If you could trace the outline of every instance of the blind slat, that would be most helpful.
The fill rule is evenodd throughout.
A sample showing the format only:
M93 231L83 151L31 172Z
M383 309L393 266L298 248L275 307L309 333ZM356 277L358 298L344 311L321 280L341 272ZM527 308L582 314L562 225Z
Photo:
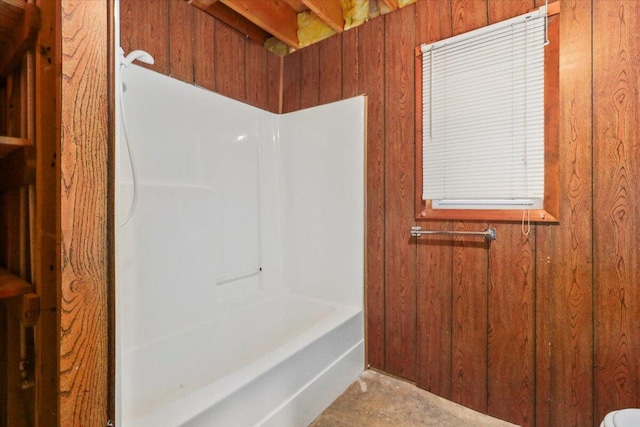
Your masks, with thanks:
M545 18L543 14L529 14L430 45L423 45L423 199L503 199L542 198L544 194L544 35Z

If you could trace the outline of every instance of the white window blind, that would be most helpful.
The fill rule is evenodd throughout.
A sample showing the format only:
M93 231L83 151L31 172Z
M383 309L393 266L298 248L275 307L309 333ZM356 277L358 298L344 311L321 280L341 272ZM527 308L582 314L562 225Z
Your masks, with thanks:
M532 208L541 206L544 193L544 53L546 8L429 45L422 45L423 155L423 200L433 200L433 207L499 209Z

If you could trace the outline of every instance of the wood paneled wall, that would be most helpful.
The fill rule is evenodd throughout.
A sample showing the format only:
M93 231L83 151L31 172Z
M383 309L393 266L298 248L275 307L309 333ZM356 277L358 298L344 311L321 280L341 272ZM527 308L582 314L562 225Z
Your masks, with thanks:
M467 406L525 426L597 426L607 410L640 405L640 173L638 92L640 87L639 5L635 0L567 0L560 3L560 143L561 223L533 225L529 235L523 235L520 224L459 221L432 221L421 225L430 228L481 229L490 225L497 229L498 239L489 245L462 238L409 238L409 227L414 224L414 134L415 130L413 48L420 43L438 40L515 16L545 3L540 0L420 0L414 4L284 58L283 113L363 93L368 96L367 189L367 349L370 366L416 382L419 386Z
M197 85L235 99L277 113L281 106L281 58L271 53L241 34L182 0L120 0L121 45L126 53L138 49L146 50L154 57L155 63L147 67L185 82Z
M430 221L424 227L463 230L496 227L499 239L489 244L462 238L409 238L409 227L415 223L414 201L416 161L414 154L415 119L413 50L416 45L445 38L515 16L545 3L541 0L424 0L279 59L214 19L179 0L121 0L121 41L125 51L144 48L156 58L155 70L274 112L288 112L362 94L368 95L367 146L367 353L370 366L413 381L426 389L467 406L525 426L596 426L609 409L640 405L640 167L638 92L640 88L639 6L635 0L562 0L560 22L560 155L561 223L533 225L529 235L523 235L520 224L459 221Z

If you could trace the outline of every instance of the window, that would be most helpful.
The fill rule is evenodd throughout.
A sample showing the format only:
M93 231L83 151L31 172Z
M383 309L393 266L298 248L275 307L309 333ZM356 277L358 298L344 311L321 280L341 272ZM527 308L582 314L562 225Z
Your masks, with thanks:
M522 220L524 210L528 212L532 221L557 221L558 203L557 144L557 106L558 76L558 22L549 19L548 31L551 43L545 47L546 7L537 11L428 45L421 45L417 64L421 77L418 103L420 107L417 145L418 159L422 159L418 207L418 218L504 220Z

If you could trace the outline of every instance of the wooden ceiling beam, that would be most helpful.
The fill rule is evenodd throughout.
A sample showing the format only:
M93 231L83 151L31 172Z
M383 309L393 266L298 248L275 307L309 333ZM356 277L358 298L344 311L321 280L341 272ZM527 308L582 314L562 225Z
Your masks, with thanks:
M303 3L321 19L326 23L334 30L339 33L344 31L345 22L342 7L340 0L302 0Z
M12 37L3 44L3 48L0 54L0 75L5 76L9 74L13 69L22 59L23 54L29 49L34 46L40 26L40 10L35 4L27 3L25 9L22 19L14 29Z
M308 9L308 7L304 4L302 0L285 0L287 4L297 12L299 13Z
M219 0L186 0L189 4L194 6L202 10L205 10Z
M224 4L288 45L297 49L299 48L299 44L297 34L297 12L292 8L283 0L266 1L246 0L219 0Z
M398 1L396 0L383 0L387 7L392 11L398 9Z
M216 0L190 0L189 4L194 5L213 17L226 24L245 35L250 39L259 44L263 45L266 39L270 37L270 34L240 14ZM200 6L206 6L204 9Z

